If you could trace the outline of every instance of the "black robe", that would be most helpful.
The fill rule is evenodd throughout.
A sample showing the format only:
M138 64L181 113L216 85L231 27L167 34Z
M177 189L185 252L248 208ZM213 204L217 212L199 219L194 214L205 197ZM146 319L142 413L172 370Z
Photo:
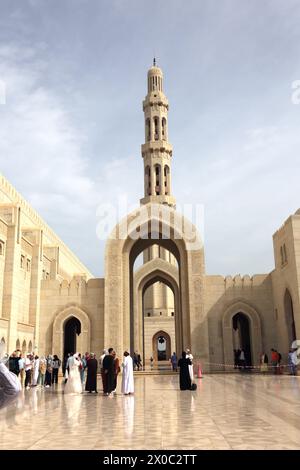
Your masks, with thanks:
M104 393L110 393L115 390L115 368L114 357L111 355L106 355L103 360L103 364L102 365L106 380L105 379L105 384Z
M97 371L98 363L96 359L92 358L87 361L87 376L85 390L90 392L93 391L97 391Z
M188 366L192 364L192 362L187 358L181 358L178 362L178 366L180 369L180 389L183 390L191 390L191 380Z

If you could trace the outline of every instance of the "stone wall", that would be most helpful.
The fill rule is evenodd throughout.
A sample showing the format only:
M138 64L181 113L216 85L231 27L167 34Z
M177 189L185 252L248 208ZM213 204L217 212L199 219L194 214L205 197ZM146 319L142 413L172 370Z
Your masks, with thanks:
M244 313L253 323L253 328L258 328L255 334L261 337L252 338L252 343L255 339L256 345L252 344L252 361L257 364L259 361L259 354L264 351L270 354L270 349L277 346L277 339L273 300L272 280L270 275L256 275L252 277L238 275L234 277L229 276L225 278L221 276L206 276L205 281L205 309L208 320L210 362L223 364L228 362L233 363L233 341L232 337L226 336L224 330L227 326L224 323L226 313L232 317L236 313ZM232 357L226 357L225 350L230 351L227 355Z

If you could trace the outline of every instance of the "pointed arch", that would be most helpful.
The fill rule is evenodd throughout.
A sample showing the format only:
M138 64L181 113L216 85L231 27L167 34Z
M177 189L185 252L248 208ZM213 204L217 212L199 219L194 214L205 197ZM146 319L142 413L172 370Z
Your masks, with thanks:
M56 354L62 358L64 353L64 327L67 320L73 317L79 321L81 326L80 339L78 346L79 352L83 352L90 351L91 322L88 314L82 308L77 305L69 305L58 312L55 317L53 324L52 352L52 354Z
M228 306L223 315L222 322L223 338L224 360L224 364L233 364L234 359L233 354L234 347L233 336L233 317L237 314L243 314L247 319L249 323L251 356L253 364L258 363L260 354L262 350L262 344L261 321L258 311L251 305L247 302L243 300L239 300Z
M171 340L170 336L166 331L162 330L159 331L153 335L152 340L153 358L155 362L159 361L160 360L169 360L171 356ZM165 358L160 358L158 349L157 344L160 339L160 338L164 338L166 343L166 348L165 352L166 356Z
M291 293L289 289L287 287L284 294L284 305L285 319L286 325L289 344L289 346L291 345L294 340L296 340L296 332L295 323L293 302L293 298Z

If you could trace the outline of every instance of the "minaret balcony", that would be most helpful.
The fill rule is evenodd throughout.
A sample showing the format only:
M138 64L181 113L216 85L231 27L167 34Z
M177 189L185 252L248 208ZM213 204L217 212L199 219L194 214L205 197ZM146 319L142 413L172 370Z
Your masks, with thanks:
M164 152L168 153L172 156L172 145L167 142L164 140L158 140L156 141L150 141L146 143L141 146L142 155L149 153L158 152Z

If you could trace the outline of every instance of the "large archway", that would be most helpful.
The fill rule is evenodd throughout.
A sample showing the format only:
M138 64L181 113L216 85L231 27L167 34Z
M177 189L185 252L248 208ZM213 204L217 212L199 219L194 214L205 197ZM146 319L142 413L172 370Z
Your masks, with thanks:
M207 319L204 313L204 259L203 246L194 227L189 231L194 233L194 239L186 237L177 226L192 226L187 220L173 209L169 209L170 216L167 222L160 213L153 214L150 203L143 207L143 212L138 214L138 225L136 224L137 216L137 211L130 214L119 224L115 227L106 244L105 263L105 303L104 336L105 344L109 344L122 351L126 348L132 349L131 345L134 344L135 319L134 304L134 280L133 269L134 261L140 253L155 244L171 252L178 262L178 285L180 304L180 310L178 316L182 329L182 342L185 346L193 349L194 358L201 358L206 364L208 360L208 334ZM166 225L169 231L166 237Z
M289 344L289 348L290 346L295 339L296 341L296 332L294 315L293 302L292 297L289 290L287 289L286 289L284 297L284 307L285 315L287 330Z
M78 337L81 333L81 322L76 317L72 316L66 320L64 324L64 356L62 357L67 357L68 354L72 353L74 354L77 350L78 341Z

